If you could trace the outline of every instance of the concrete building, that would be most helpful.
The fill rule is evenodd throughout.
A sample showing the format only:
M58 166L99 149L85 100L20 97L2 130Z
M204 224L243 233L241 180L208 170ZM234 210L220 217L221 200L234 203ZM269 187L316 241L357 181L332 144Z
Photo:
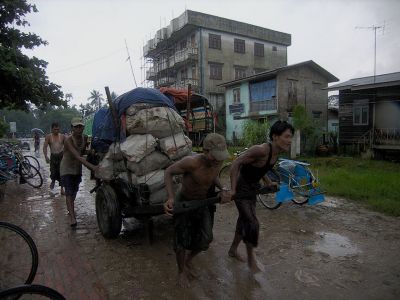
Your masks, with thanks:
M329 83L340 80L313 61L307 61L296 64L282 67L267 71L251 76L231 81L221 84L221 86L226 88L225 94L226 102L226 137L228 141L233 141L242 137L244 123L248 120L267 120L273 122L279 119L286 120L290 120L291 114L295 106L300 104L304 106L309 115L318 120L322 128L326 131L328 124L328 91L324 89Z
M287 47L291 45L291 35L261 27L198 12L187 10L181 15L171 21L169 25L157 31L154 38L148 41L144 47L143 52L149 68L146 73L146 79L153 82L155 89L163 86L178 87L187 87L190 83L193 90L206 96L219 114L224 113L225 109L224 88L219 84L287 65ZM220 115L219 115L219 119L225 119Z

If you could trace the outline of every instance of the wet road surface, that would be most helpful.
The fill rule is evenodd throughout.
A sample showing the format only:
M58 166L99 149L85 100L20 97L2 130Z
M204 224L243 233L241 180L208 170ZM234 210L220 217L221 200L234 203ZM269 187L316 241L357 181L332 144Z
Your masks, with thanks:
M175 285L177 272L174 253L172 249L172 220L165 216L156 217L154 225L154 243L149 245L144 225L133 219L125 220L123 232L116 240L105 240L98 230L95 212L94 196L88 193L95 183L90 181L86 168L76 203L76 209L78 225L76 229L70 229L64 198L57 193L49 193L48 167L41 156L42 174L46 179L42 188L38 190L12 182L8 183L4 200L0 202L0 220L11 222L25 229L34 238L39 250L39 270L34 282L55 288L69 299L337 299L346 297L350 299L400 299L400 261L398 257L400 246L400 219L369 211L357 204L343 199L328 198L327 202L314 206L302 206L286 203L276 210L270 211L258 205L257 212L261 227L259 246L256 251L259 262L263 264L265 272L254 275L250 274L245 264L228 257L227 252L234 234L237 212L233 203L219 206L215 217L214 240L209 250L196 257L194 264L201 278L191 282L191 289L181 290ZM238 250L244 255L246 250L242 244Z

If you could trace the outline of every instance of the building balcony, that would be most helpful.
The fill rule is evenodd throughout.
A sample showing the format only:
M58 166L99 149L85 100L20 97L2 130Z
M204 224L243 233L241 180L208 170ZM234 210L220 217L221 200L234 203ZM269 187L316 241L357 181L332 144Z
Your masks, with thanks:
M157 80L156 85L157 87L166 86L171 86L175 84L176 80L176 78L170 77L162 77Z
M150 69L146 71L146 80L153 80L155 79L156 73L154 69L154 67L151 67Z
M176 82L174 86L174 87L179 88L187 88L189 84L191 85L191 89L195 91L198 91L199 89L199 81L198 79L188 78Z
M250 101L250 113L264 112L267 111L277 111L277 100L278 99L274 98L270 100L258 101Z
M197 59L198 55L198 48L193 47L189 47L178 51L173 55L170 58L170 67L179 67L184 62L190 59Z

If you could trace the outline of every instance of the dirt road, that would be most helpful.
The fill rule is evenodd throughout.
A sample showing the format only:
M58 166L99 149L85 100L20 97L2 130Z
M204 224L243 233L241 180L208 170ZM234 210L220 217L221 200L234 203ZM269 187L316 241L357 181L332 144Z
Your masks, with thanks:
M104 240L97 227L93 195L88 192L93 186L86 172L77 200L78 227L74 230L69 227L64 199L59 195L50 195L47 182L39 191L14 183L8 184L5 199L0 202L0 220L8 221L21 226L31 234L37 243L40 254L39 270L35 282L49 285L63 293L69 299L341 299L400 299L400 219L372 212L353 202L342 199L328 198L324 203L314 206L300 206L290 203L285 204L275 211L270 211L258 205L257 213L261 224L260 244L256 252L259 260L264 266L265 272L252 276L248 271L246 264L237 262L226 255L233 236L237 213L233 203L219 206L215 218L214 241L208 251L199 255L195 262L200 278L191 283L191 288L186 290L178 289L175 284L177 271L172 244L172 222L168 217L162 216L155 219L155 239L153 245L149 245L142 225L134 220L126 220L122 234L116 240ZM48 167L42 162L44 176L48 176ZM245 255L245 250L242 244L239 251Z

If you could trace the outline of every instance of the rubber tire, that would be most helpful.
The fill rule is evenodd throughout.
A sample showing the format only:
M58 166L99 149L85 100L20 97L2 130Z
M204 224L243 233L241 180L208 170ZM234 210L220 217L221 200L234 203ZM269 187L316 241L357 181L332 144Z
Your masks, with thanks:
M231 163L230 163L221 168L221 169L219 173L219 179L222 185L222 186L226 186L226 187L230 188L230 173Z
M292 198L292 202L298 205L303 205L307 203L309 199L309 198L302 196L296 196L296 194L293 200Z
M96 215L99 229L103 236L108 239L112 239L116 238L119 234L121 230L122 224L122 217L119 203L115 192L113 188L109 185L104 183L96 190Z
M35 188L39 188L41 187L43 183L43 179L41 174L39 170L35 167L29 164L29 174L26 174L26 171L25 173L22 165L26 163L24 161L23 163L19 165L19 172L20 176L24 179L27 184ZM39 183L34 183L29 180L36 177L39 176Z
M0 222L0 228L2 227L12 231L14 232L23 238L23 239L28 245L29 246L32 258L32 264L30 272L24 284L31 284L33 281L35 277L38 268L38 264L39 260L37 247L36 246L33 240L28 233L18 226L7 222ZM7 255L4 253L0 254L3 255ZM0 299L2 299L1 295Z
M280 202L275 201L273 205L269 205L271 204L263 200L264 197L270 197L273 195L257 195L257 198L260 203L266 208L272 210L276 209L280 207L282 203Z
M24 156L24 159L28 161L31 165L35 167L40 171L40 165L39 161L34 157L29 155L25 155L27 156ZM34 163L31 162L35 161L34 162Z
M24 295L39 295L47 297L48 299L59 300L66 300L66 298L61 294L57 291L51 288L41 285L36 284L32 285L23 285L14 287L4 290L0 291L0 299L2 299L6 297L16 297L13 299L17 299Z

